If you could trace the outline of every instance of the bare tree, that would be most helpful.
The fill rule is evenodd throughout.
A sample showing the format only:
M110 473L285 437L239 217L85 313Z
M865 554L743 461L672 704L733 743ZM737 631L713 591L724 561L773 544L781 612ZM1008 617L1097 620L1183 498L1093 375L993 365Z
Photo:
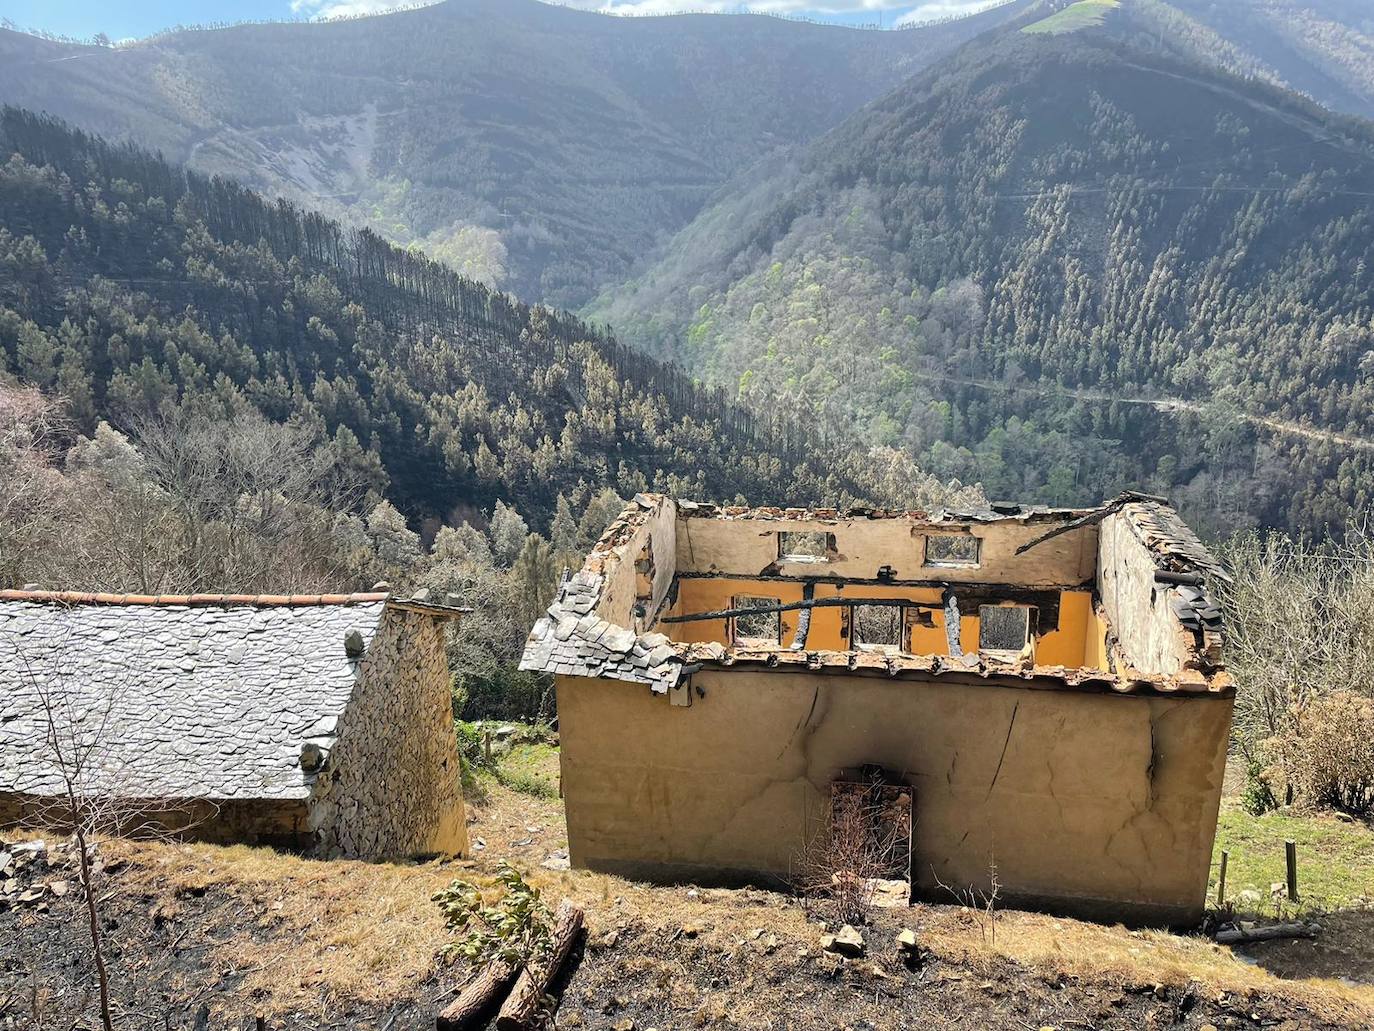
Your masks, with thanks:
M55 466L65 425L60 403L44 397L37 389L10 385L0 381L0 584L14 583L32 554L56 534L68 496L67 483Z
M1369 695L1374 681L1374 536L1367 527L1355 530L1342 539L1313 544L1278 533L1239 535L1224 544L1220 554L1231 570L1232 581L1215 584L1225 609L1228 633L1227 662L1237 681L1236 721L1241 745L1248 751L1256 742L1281 733L1312 698L1347 690Z
M25 798L25 823L36 829L54 829L71 834L76 847L78 870L98 987L102 1023L106 1031L114 1031L110 986L93 854L100 838L115 835L160 839L184 831L214 814L215 806L208 800L173 798L132 768L142 749L118 738L120 725L128 717L126 696L133 686L126 673L94 680L86 676L71 648L79 646L66 631L43 641L41 652L31 655L18 640L11 642L22 669L22 682L14 688L21 696L11 711L28 710L23 725L42 741L37 760L19 786Z
M312 428L301 423L276 424L255 413L244 413L227 422L180 411L135 424L132 436L152 481L164 492L175 515L176 544L182 557L181 589L259 593L336 587L344 578L332 513L352 510L361 494L358 485L344 474L331 447Z

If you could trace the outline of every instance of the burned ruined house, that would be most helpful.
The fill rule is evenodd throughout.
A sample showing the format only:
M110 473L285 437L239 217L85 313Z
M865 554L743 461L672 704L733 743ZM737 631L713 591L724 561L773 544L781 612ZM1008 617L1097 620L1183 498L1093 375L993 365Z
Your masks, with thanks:
M384 594L264 597L208 595L155 597L6 590L0 598L0 825L63 823L61 797L70 781L114 820L161 828L209 841L269 844L335 856L378 857L467 852L467 839L443 625L458 618L462 609ZM54 744L68 744L65 760L55 755Z
M988 887L994 868L1005 903L1138 923L1189 924L1203 913L1235 691L1223 665L1221 618L1207 583L1225 574L1175 512L1160 500L1132 494L1091 512L1001 505L971 513L719 508L641 494L608 531L530 634L521 668L556 674L570 853L573 865L647 879L712 882L786 878L854 784L881 783L907 810L902 863L912 896L949 900L948 890Z

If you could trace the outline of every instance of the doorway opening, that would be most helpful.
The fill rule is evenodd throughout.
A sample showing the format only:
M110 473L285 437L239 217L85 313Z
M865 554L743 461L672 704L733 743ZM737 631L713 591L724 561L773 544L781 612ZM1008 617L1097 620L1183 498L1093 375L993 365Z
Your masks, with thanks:
M830 834L837 897L844 895L845 909L905 907L912 902L913 791L900 777L876 765L866 765L855 771L846 771L831 785Z

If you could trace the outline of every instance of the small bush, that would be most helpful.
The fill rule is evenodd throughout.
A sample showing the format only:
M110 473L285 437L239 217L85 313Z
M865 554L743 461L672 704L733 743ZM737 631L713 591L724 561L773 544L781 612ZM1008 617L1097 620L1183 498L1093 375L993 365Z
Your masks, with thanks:
M528 884L517 870L504 861L499 867L497 877L505 890L497 905L487 906L478 887L469 882L456 880L431 897L439 905L449 929L463 936L445 945L441 953L448 959L462 955L477 967L498 959L516 966L524 965L546 953L549 947L552 916L538 889Z
M1293 709L1285 732L1265 742L1265 753L1271 761L1262 778L1271 788L1281 785L1296 804L1308 809L1335 809L1361 816L1374 814L1374 700L1342 690L1310 699Z
M822 901L840 924L865 924L880 880L904 878L910 862L910 793L878 783L870 785L848 785L833 793L825 825L816 832L798 856L792 874L793 887L807 902Z
M1278 808L1278 801L1269 782L1266 778L1263 763L1259 759L1251 757L1247 762L1247 780L1242 796L1242 805L1252 815L1259 816Z
M524 770L510 770L498 767L496 771L496 780L505 787L523 794L542 799L558 799L558 789L556 785L534 773Z

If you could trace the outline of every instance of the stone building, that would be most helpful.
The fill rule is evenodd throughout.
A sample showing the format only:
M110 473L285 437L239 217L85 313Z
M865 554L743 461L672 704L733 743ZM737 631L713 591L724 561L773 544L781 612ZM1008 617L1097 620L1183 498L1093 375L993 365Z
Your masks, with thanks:
M642 878L722 883L788 877L837 811L836 800L866 784L907 813L895 856L913 895L949 900L949 890L990 887L993 868L1005 903L1137 923L1190 924L1203 913L1235 691L1223 665L1221 617L1207 585L1225 573L1171 509L1159 499L1129 494L1096 510L1057 510L1009 505L969 513L720 508L641 494L608 531L530 634L521 668L556 674L570 857L573 865Z
M211 841L257 843L365 858L468 851L443 625L464 611L450 606L373 594L262 597L206 595L153 597L0 590L0 824L61 822L61 806L53 804L72 779L78 792L101 800L118 821L148 823ZM56 760L54 743L67 745L62 762Z

